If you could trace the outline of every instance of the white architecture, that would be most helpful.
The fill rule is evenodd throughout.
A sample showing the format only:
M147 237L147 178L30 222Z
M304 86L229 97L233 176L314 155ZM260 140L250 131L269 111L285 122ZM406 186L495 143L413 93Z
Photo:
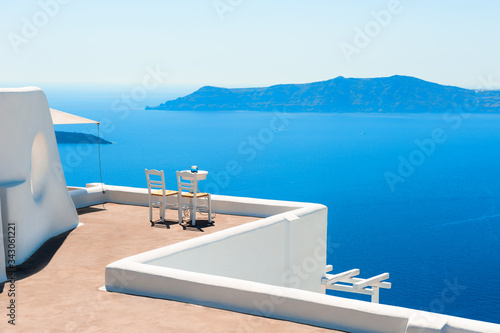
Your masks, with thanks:
M500 325L411 309L332 296L324 294L325 282L333 277L326 272L331 268L325 267L327 214L325 205L213 195L212 206L217 213L257 216L255 222L250 223L133 256L112 263L106 267L106 289L110 291L175 300L268 317L293 321L323 327L359 333L500 333ZM70 191L77 207L107 202L148 206L148 189L104 185L104 194L100 184L89 184L86 188ZM235 328L235 332L250 332L259 331L258 325L253 321L242 321Z
M2 230L0 255L3 251L5 256L0 259L1 268L0 280L5 280L5 267L8 261L3 258L14 259L17 266L31 256L46 240L78 225L78 216L68 191L62 169L53 126L48 104L44 93L39 88L30 87L17 89L0 89L0 203ZM12 240L12 227L15 227L15 236Z
M169 299L352 332L409 333L455 333L500 332L500 325L386 305L325 295L325 288L340 288L336 282L351 282L349 288L359 292L371 283L376 289L368 293L378 300L378 288L387 288L389 284L381 281L389 277L385 274L365 280L354 278L359 272L355 270L334 275L326 273L332 268L326 266L327 242L327 207L315 204L220 196L214 195L211 201L214 212L257 217L253 222L130 257L109 264L105 269L105 287L109 291ZM21 264L48 239L77 226L78 218L75 207L83 207L107 202L148 206L148 190L91 183L85 188L74 188L68 192L62 170L49 108L44 93L38 88L0 89L0 219L2 234L0 240L0 282L6 280L5 267L10 259L9 250L15 250L15 264ZM236 323L235 332L260 331L253 321ZM9 228L15 226L14 243L10 239Z

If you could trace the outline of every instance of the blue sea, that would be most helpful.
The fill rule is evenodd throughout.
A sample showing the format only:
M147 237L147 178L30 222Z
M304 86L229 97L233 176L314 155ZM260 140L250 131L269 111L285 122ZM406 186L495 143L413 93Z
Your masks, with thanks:
M106 184L146 187L144 168L164 169L167 174L167 187L176 188L175 171L195 165L209 172L209 177L201 187L212 193L240 196L321 203L328 207L328 263L334 266L334 273L359 267L363 278L389 271L393 289L381 291L381 303L500 323L500 156L500 115L462 113L456 110L445 114L346 114L267 112L227 112L145 111L144 106L158 104L175 96L156 94L125 104L122 91L96 92L54 91L46 93L51 107L101 121L100 136L115 143L101 146L102 180ZM68 185L83 186L87 183L100 181L97 145L58 145ZM58 125L56 130L98 133L94 125ZM340 293L340 295L369 301L369 297Z

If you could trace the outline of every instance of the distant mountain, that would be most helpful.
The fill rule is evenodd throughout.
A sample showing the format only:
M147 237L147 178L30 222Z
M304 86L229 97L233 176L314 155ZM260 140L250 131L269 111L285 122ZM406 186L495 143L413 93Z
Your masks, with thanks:
M203 87L191 94L153 107L146 107L147 110L246 110L270 111L275 110L300 111L343 112L413 112L417 113L434 112L444 112L457 106L468 112L500 112L500 91L482 91L470 90L452 86L445 86L406 76L391 76L393 77L364 79L339 77L325 81L302 84L285 84L259 88L240 88L232 89L207 86Z
M100 144L112 144L112 142L103 139L91 134L81 133L77 132L73 132L55 131L56 139L57 143L62 144L97 144L100 139Z

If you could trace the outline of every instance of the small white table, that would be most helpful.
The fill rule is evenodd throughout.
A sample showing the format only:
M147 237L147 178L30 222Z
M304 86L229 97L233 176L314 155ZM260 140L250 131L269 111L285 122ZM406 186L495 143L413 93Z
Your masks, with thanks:
M183 177L190 180L194 180L195 175L197 175L196 178L198 181L201 180L205 180L208 174L208 171L200 170L196 173L191 172L191 170L184 170L180 172L190 172L192 176L193 177Z

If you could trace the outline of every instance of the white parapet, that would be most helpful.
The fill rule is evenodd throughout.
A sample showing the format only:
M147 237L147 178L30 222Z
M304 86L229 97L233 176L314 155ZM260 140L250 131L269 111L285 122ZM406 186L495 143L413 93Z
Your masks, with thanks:
M174 300L307 324L349 332L410 333L455 333L500 332L500 325L404 308L325 295L323 283L328 284L325 278L325 261L328 248L326 241L327 209L323 205L213 195L213 203L216 211L244 215L266 216L253 222L119 260L106 267L105 282L108 291ZM118 203L140 202L147 199L146 190L105 186L107 200ZM234 332L259 331L258 321L250 319L237 323ZM356 283L362 280L350 277ZM386 275L374 277L382 280Z

